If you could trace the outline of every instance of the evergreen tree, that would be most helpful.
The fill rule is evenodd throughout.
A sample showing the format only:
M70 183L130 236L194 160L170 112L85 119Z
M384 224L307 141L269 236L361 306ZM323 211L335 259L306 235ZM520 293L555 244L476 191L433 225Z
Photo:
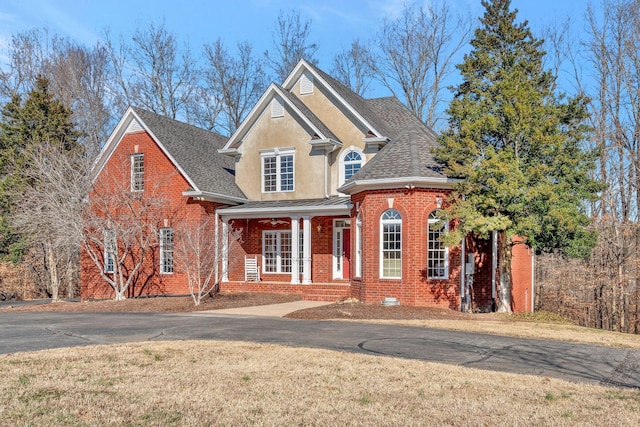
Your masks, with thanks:
M72 120L72 112L49 92L49 80L40 76L23 103L20 96L16 95L3 107L0 125L0 258L9 259L15 262L19 261L25 248L25 240L21 235L13 230L8 221L12 211L19 206L20 197L27 185L33 185L24 176L32 150L39 144L57 144L65 150L79 149L78 141L79 135Z
M568 98L556 94L555 75L543 69L542 41L533 36L526 22L516 23L517 10L510 11L510 0L482 0L485 12L471 42L472 50L458 67L463 78L449 107L449 129L440 136L441 147L435 153L450 177L461 178L450 206L443 213L444 218L460 218L460 226L450 237L458 240L469 233L484 238L489 237L491 231L498 231L500 292L499 311L511 311L511 258L514 236L520 236L529 247L541 252L558 252L572 256L587 256L595 243L595 236L586 230L589 220L584 211L584 201L594 199L601 186L589 177L597 153L584 151L580 146L590 130L583 124L588 114L584 97Z

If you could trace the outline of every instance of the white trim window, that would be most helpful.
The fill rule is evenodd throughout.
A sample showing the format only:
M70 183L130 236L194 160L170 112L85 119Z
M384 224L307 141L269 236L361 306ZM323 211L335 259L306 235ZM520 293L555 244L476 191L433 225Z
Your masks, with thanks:
M363 152L359 148L355 147L350 147L343 152L340 158L339 171L340 169L340 185L344 184L350 178L361 169L365 162L365 157Z
M355 277L362 277L362 214L358 213L356 220L356 242Z
M138 153L131 155L131 188L130 186L132 192L139 192L144 191L144 154Z
M444 279L448 278L448 266L449 250L442 240L443 236L448 230L448 223L437 218L437 211L433 211L429 216L428 223L428 242L427 265L427 277L430 279Z
M291 253L292 247L291 232L286 230L278 230L270 231L264 230L262 238L263 273L291 273L292 265Z
M399 212L393 209L389 209L382 214L380 222L380 274L381 278L393 278L398 279L402 277L402 218Z
M277 149L268 151L261 152L262 162L262 192L266 193L273 192L289 192L294 191L294 152L292 149L282 150Z
M171 228L160 228L160 274L173 274L174 270L174 230Z
M115 259L117 252L116 240L115 231L108 229L110 230L105 230L104 237L104 273L115 273Z

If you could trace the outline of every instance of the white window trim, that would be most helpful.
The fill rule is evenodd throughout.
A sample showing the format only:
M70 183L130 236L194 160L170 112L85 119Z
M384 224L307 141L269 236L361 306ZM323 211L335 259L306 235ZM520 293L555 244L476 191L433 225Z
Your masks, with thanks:
M136 153L131 155L130 160L130 186L131 192L140 192L144 191L144 174L145 170L144 163L144 153ZM139 173L135 171L135 164L137 158L142 159L142 169ZM140 177L139 189L135 178L138 176Z
M444 259L445 263L444 268L444 274L441 276L437 276L429 274L430 269L429 267L430 257L430 253L429 244L431 240L430 230L432 224L436 224L440 221L434 216L437 214L437 210L432 212L429 216L428 220L427 239L427 278L435 280L445 280L449 278L449 247L447 246L444 247ZM446 233L449 229L449 225L446 221L441 234Z
M282 234L288 234L291 240L291 230L262 230L262 273L267 274L291 274L291 271L283 271ZM267 265L266 260L266 246L265 248L266 236L268 234L274 234L276 237L276 264L276 271L267 271L266 269ZM293 264L292 262L291 268L293 268Z
M105 234L104 243L104 273L110 274L115 272L115 254L109 254L109 247L113 245L115 246L115 235L112 230L106 230ZM110 264L109 262L111 259L111 268L106 267Z
M379 250L380 270L380 278L385 279L402 279L402 217L398 211L394 209L388 209L381 214L380 219L379 227L380 233L380 246ZM400 224L400 270L399 268L400 274L397 276L385 276L384 273L384 224ZM383 219L385 213L391 211L396 211L400 217L400 219L388 220Z
M339 161L339 186L343 185L346 181L345 166L345 159L348 154L355 152L359 154L361 158L361 162L360 167L361 168L365 165L366 159L363 151L359 148L355 146L350 146L345 150L341 153Z
M261 192L267 194L289 192L295 191L295 178L296 174L295 159L295 149L291 148L282 149L276 148L272 150L263 150L260 152L261 158ZM265 191L265 158L276 157L276 191ZM281 158L285 156L292 156L292 170L293 178L292 189L288 190L282 190Z
M356 220L356 252L355 263L356 261L355 270L355 277L362 278L362 214L358 213Z
M169 227L164 227L160 229L159 237L160 243L159 257L160 263L160 274L174 274L174 260L175 234L173 229ZM169 231L172 237L171 240L171 246L169 250L165 246L165 236ZM171 265L165 265L169 254L170 254Z
M333 250L332 248L333 256L333 279L343 279L344 270L344 258L342 255L342 249L344 242L344 230L350 230L351 227L349 218L333 219L333 238L332 242ZM338 236L340 236L340 245L338 248ZM342 223L342 225L338 224Z

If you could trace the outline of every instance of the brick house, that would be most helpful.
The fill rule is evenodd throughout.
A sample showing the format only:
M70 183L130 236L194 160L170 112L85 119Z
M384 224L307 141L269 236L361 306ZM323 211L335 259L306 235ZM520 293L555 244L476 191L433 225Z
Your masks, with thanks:
M467 240L457 247L444 247L439 238L450 225L437 222L436 212L446 204L456 182L443 174L430 151L437 143L435 134L393 97L370 99L362 98L313 65L301 60L282 85L271 84L234 134L229 139L135 108L129 109L106 144L94 167L97 185L124 163L130 175L123 178L130 187L134 179L136 156L144 155L144 184L154 181L153 172L165 179L161 193L168 198L163 226L168 229L174 219L215 217L220 250L217 280L222 291L296 293L305 299L334 301L352 296L365 303L379 304L386 298L394 298L402 305L437 306L460 310L468 293L472 309L490 311L497 296L497 259L494 241ZM512 305L514 311L531 311L533 298L532 256L524 244L514 247ZM150 270L145 288L130 295L161 293L181 294L187 291L183 272L160 273ZM105 288L92 265L83 264L82 290L85 298L104 296ZM164 259L160 252L154 258Z

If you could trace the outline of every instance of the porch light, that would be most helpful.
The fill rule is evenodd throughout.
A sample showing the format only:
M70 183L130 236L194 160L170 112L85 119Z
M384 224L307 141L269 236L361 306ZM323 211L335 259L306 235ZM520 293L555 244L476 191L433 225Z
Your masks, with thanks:
M442 208L442 204L443 200L441 197L437 197L436 199L436 203L437 209L441 209Z
M275 226L278 222L276 218L271 218L270 223L273 226Z
M320 223L317 227L317 231L319 235L322 235L323 227Z

